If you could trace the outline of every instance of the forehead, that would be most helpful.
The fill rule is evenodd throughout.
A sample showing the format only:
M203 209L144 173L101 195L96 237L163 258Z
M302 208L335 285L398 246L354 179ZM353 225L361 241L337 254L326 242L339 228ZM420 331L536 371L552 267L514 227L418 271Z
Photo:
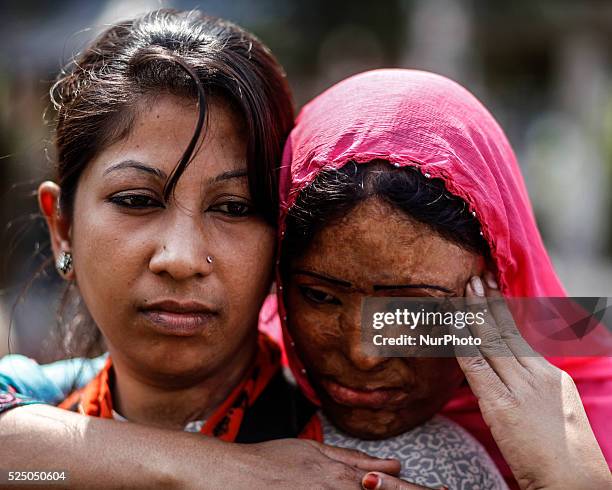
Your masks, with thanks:
M401 211L375 198L371 198L360 204L338 222L329 225L318 233L304 256L298 261L299 265L313 268L363 287L379 284L429 283L454 288L470 274L476 256L443 237L427 225L414 220Z
M153 165L168 174L172 171L188 146L196 127L198 112L195 100L168 95L159 95L145 98L136 109L131 131L125 138L104 149L89 165L96 175L102 175L107 168L122 160L133 160ZM184 174L207 173L217 173L222 170L231 170L244 167L246 163L246 143L242 135L242 123L239 117L220 100L212 99L208 106L208 117L196 149L200 147Z

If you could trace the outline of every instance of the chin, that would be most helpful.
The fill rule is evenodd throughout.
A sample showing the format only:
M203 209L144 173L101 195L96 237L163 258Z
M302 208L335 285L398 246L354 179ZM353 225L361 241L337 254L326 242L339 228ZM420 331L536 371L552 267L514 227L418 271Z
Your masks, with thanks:
M181 360L173 360L173 362L164 364L158 363L147 363L146 369L155 377L161 377L166 378L169 380L184 378L189 378L200 377L203 370L201 363L191 362L188 360L183 359Z
M334 425L346 433L354 437L365 440L375 440L393 437L408 431L426 422L438 412L431 410L398 409L393 411L377 409L355 408L335 404L324 407L324 412Z
M179 354L176 349L165 346L158 346L157 348L146 351L146 356L141 356L139 352L132 357L131 364L138 364L138 369L149 377L172 386L192 383L197 379L201 379L217 369L223 358L219 356L219 350L191 347L184 348Z

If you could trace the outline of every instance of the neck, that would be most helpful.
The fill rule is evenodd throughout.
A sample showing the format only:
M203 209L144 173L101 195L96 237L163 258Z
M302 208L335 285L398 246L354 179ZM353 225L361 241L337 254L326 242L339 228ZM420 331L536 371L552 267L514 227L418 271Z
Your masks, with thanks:
M114 381L112 388L113 409L130 421L160 428L182 430L189 421L207 419L244 378L257 352L257 331L254 337L245 341L234 355L218 369L201 377L191 376L187 379L179 379L175 376L172 377L172 383L135 369L122 359L120 354L113 353L113 349L109 349L113 361Z

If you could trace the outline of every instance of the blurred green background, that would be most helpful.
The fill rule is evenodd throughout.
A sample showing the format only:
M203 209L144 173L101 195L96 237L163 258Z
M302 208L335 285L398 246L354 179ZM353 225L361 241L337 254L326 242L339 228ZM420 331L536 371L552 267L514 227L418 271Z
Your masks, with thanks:
M161 7L194 8L235 21L258 35L274 52L287 71L298 108L323 89L353 73L380 67L401 67L425 69L444 74L464 84L484 102L505 129L521 163L542 234L569 294L576 296L612 296L612 2L603 0L578 1L568 0L390 0L375 2L360 0L289 0L181 1L125 0L52 1L20 0L0 5L0 142L0 356L9 350L8 333L10 327L10 351L24 353L43 361L53 359L57 352L45 348L44 340L53 329L59 279L53 271L32 283L25 295L20 294L49 253L43 222L38 218L34 192L38 183L50 174L49 129L42 120L48 104L47 90L59 69L107 24Z

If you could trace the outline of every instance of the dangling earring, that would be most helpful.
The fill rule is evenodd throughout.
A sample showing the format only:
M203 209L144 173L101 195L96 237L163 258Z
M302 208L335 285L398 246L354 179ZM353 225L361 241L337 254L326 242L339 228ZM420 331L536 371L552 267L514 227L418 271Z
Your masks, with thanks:
M55 264L57 269L61 274L65 276L72 270L73 266L73 258L71 252L67 251L62 251L58 257Z

